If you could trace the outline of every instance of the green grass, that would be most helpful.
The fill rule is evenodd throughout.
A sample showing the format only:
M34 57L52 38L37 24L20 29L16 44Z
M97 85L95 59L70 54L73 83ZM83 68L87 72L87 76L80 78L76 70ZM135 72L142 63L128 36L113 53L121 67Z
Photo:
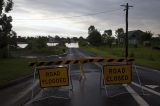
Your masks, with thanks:
M56 55L64 53L63 49L65 49L67 53L68 49L66 47L62 46L58 46L56 47L51 47L40 49L34 50L20 49L12 51L10 51L11 55L11 58L1 59L0 60L0 86L2 86L8 83L9 81L14 80L16 79L27 75L33 73L34 69L33 68L28 66L29 64L29 62L34 61L33 59L21 58L19 57L24 56L41 56L52 55Z
M135 63L142 66L145 66L153 68L160 70L160 51L158 50L153 49L148 47L149 48L145 47L140 47L142 48L129 48L129 54L128 52L129 57L134 58L135 58ZM98 55L110 58L117 57L124 57L125 52L124 48L110 48L102 46L103 47L91 47L87 46L89 47L83 47L83 49L88 51L96 53Z
M38 49L37 48L33 49L29 50L31 49L19 49L10 51L11 55L11 56L15 57L24 56L30 56L28 55L35 56L39 56L54 55L63 54L64 52L63 50L64 48L67 52L68 50L69 49L63 46L56 46L54 47L49 47Z
M29 74L33 73L33 71L32 67L30 67L29 68L28 63L33 60L29 59L23 58L12 58L10 59L0 59L0 84L1 86L7 84L9 81L14 80L23 76L29 75Z

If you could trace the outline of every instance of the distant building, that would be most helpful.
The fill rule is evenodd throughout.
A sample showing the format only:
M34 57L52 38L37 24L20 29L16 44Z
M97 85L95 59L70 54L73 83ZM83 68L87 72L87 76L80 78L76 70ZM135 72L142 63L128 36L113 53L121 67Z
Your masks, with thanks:
M160 49L160 37L154 37L151 39L151 43L152 47L155 47Z
M55 39L51 37L49 37L48 43L54 43L55 41Z
M52 37L49 37L49 39L47 43L47 46L51 47L55 46L59 44L59 40L58 42L55 38Z
M134 31L129 31L128 34L128 40L129 44L133 44L134 45L139 44L141 37L142 34L144 34L144 32L140 30L132 30ZM125 42L125 34L121 34L123 35L120 35L120 41L118 42L123 43Z

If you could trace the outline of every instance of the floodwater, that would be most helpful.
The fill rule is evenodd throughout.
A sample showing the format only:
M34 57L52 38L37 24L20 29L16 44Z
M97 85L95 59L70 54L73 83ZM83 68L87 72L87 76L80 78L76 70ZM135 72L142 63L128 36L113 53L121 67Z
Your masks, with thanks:
M79 48L79 44L77 43L65 43L66 47L71 48ZM28 44L17 44L20 48L24 48L28 46ZM58 43L47 43L48 46L54 46L58 45Z

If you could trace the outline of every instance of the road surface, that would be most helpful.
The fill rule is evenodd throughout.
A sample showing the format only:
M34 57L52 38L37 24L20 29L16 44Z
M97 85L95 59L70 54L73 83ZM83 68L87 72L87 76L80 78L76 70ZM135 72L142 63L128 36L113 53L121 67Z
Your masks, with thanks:
M132 83L127 85L123 84L121 85L111 85L107 86L107 96L105 89L101 87L100 83L101 81L101 65L99 64L88 63L83 65L85 76L81 81L79 80L80 74L80 65L70 65L70 71L71 79L73 87L73 92L68 90L72 86L68 87L48 88L43 89L36 97L25 104L25 106L108 106L120 106L118 105L127 106L160 106L160 71L155 70L142 67L138 66L136 66L132 72ZM86 52L79 49L71 48L69 53L66 58L70 58L85 57L92 57L95 56L91 53Z

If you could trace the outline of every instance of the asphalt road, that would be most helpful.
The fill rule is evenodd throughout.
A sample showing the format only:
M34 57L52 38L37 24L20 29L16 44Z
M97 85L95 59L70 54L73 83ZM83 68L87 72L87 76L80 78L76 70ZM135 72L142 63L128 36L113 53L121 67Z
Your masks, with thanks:
M112 85L106 86L107 91L106 89L105 91L104 86L101 86L101 65L99 64L88 63L83 65L83 67L85 74L85 79L84 77L81 81L79 80L80 74L80 65L71 65L69 66L71 78L71 80L73 87L73 91L67 89L72 88L72 86L67 87L47 88L43 89L35 98L25 104L27 106L108 106L120 106L118 105L127 106L160 106L160 71L155 70L138 66L135 66L132 72L132 83L127 85L126 84L118 85ZM95 55L94 54L82 51L83 50L72 48L66 58L71 58L69 59L80 57L92 57Z

